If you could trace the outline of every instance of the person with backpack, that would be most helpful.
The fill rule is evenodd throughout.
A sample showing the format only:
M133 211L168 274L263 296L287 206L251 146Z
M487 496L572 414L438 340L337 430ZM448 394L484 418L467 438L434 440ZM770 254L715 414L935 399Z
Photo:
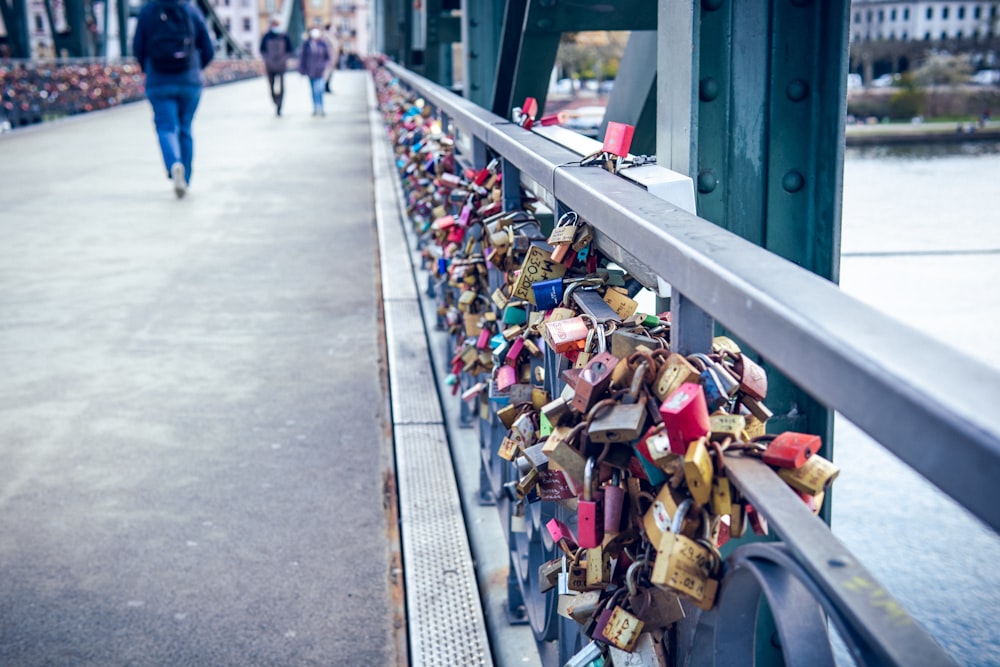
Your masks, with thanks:
M214 57L214 45L202 12L186 0L150 0L142 8L139 14L133 41L133 52L145 75L145 91L152 107L154 123L163 159L177 198L184 197L191 179L193 155L192 122L199 103L203 84L202 71Z
M309 39L302 44L299 59L298 71L310 79L312 97L314 109L313 116L325 116L323 97L325 85L325 74L330 64L332 55L326 41L322 37L320 28L312 28L309 32Z
M270 27L261 40L260 51L265 67L272 99L276 107L276 115L281 116L284 85L284 74L287 68L287 60L292 54L293 49L291 41L287 34L280 31L280 21L279 17L273 17L270 22Z

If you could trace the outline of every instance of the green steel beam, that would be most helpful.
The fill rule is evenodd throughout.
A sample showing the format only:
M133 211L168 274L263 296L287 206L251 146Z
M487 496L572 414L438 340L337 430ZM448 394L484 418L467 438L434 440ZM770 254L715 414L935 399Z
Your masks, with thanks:
M27 8L27 0L0 0L0 16L2 16L7 35L7 44L12 58L28 58L30 54L30 46L28 29Z
M507 0L503 16L500 38L500 48L497 58L496 72L492 87L492 103L490 108L492 112L503 117L509 117L513 105L513 83L516 78L523 34L523 27L528 0Z
M656 151L656 68L650 64L656 62L658 37L657 31L632 31L620 64L613 89L609 97L606 112L597 136L604 137L608 121L619 122L634 126L635 130L630 152L637 155L654 155Z
M510 0L504 19L501 41L501 50L494 90L492 110L499 115L509 117L512 108L521 104L526 97L534 97L538 102L540 111L544 109L549 80L554 65L562 32L655 30L657 26L657 5L649 0L542 0Z
M529 0L524 26L525 32L575 32L599 30L616 31L645 30L655 30L657 26L657 3L647 0Z
M832 281L838 280L845 96L850 0L770 0L752 3L735 0L704 0L693 7L688 0L661 0L661 12L658 152L661 164L691 175L696 181L698 214ZM767 404L776 413L770 429L807 431L824 436L826 455L831 455L832 413L773 370L769 368L770 382Z
M410 4L404 0L378 0L376 4L376 12L378 16L376 42L379 51L396 62L410 66L411 33L410 22Z
M462 18L462 36L464 60L464 96L480 106L490 108L492 104L493 85L496 75L500 49L500 41L506 0L466 0Z

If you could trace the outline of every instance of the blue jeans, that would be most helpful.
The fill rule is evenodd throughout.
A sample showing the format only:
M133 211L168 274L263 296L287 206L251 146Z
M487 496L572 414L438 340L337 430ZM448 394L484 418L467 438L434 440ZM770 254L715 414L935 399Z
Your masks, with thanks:
M325 89L325 78L322 77L310 79L314 109L316 111L323 111L323 96Z
M167 173L169 179L171 166L177 162L181 162L185 168L186 180L190 183L192 171L193 149L192 122L200 100L201 86L197 85L172 84L153 88L146 93L153 109L155 127Z

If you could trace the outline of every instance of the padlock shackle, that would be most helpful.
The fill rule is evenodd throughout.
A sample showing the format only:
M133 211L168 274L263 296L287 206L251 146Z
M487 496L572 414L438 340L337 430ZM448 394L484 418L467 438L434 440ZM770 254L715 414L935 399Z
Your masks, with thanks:
M582 499L586 502L592 502L594 493L594 470L596 462L596 458L592 456L587 458L584 471L583 488L583 494Z

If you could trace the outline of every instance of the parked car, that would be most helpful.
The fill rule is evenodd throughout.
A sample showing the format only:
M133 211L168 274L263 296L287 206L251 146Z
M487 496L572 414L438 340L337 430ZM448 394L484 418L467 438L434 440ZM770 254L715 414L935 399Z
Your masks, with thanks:
M899 78L899 75L889 74L887 73L873 79L870 86L877 88L889 87L895 85Z
M1000 83L1000 70L981 70L970 76L970 82L979 85L994 85Z

